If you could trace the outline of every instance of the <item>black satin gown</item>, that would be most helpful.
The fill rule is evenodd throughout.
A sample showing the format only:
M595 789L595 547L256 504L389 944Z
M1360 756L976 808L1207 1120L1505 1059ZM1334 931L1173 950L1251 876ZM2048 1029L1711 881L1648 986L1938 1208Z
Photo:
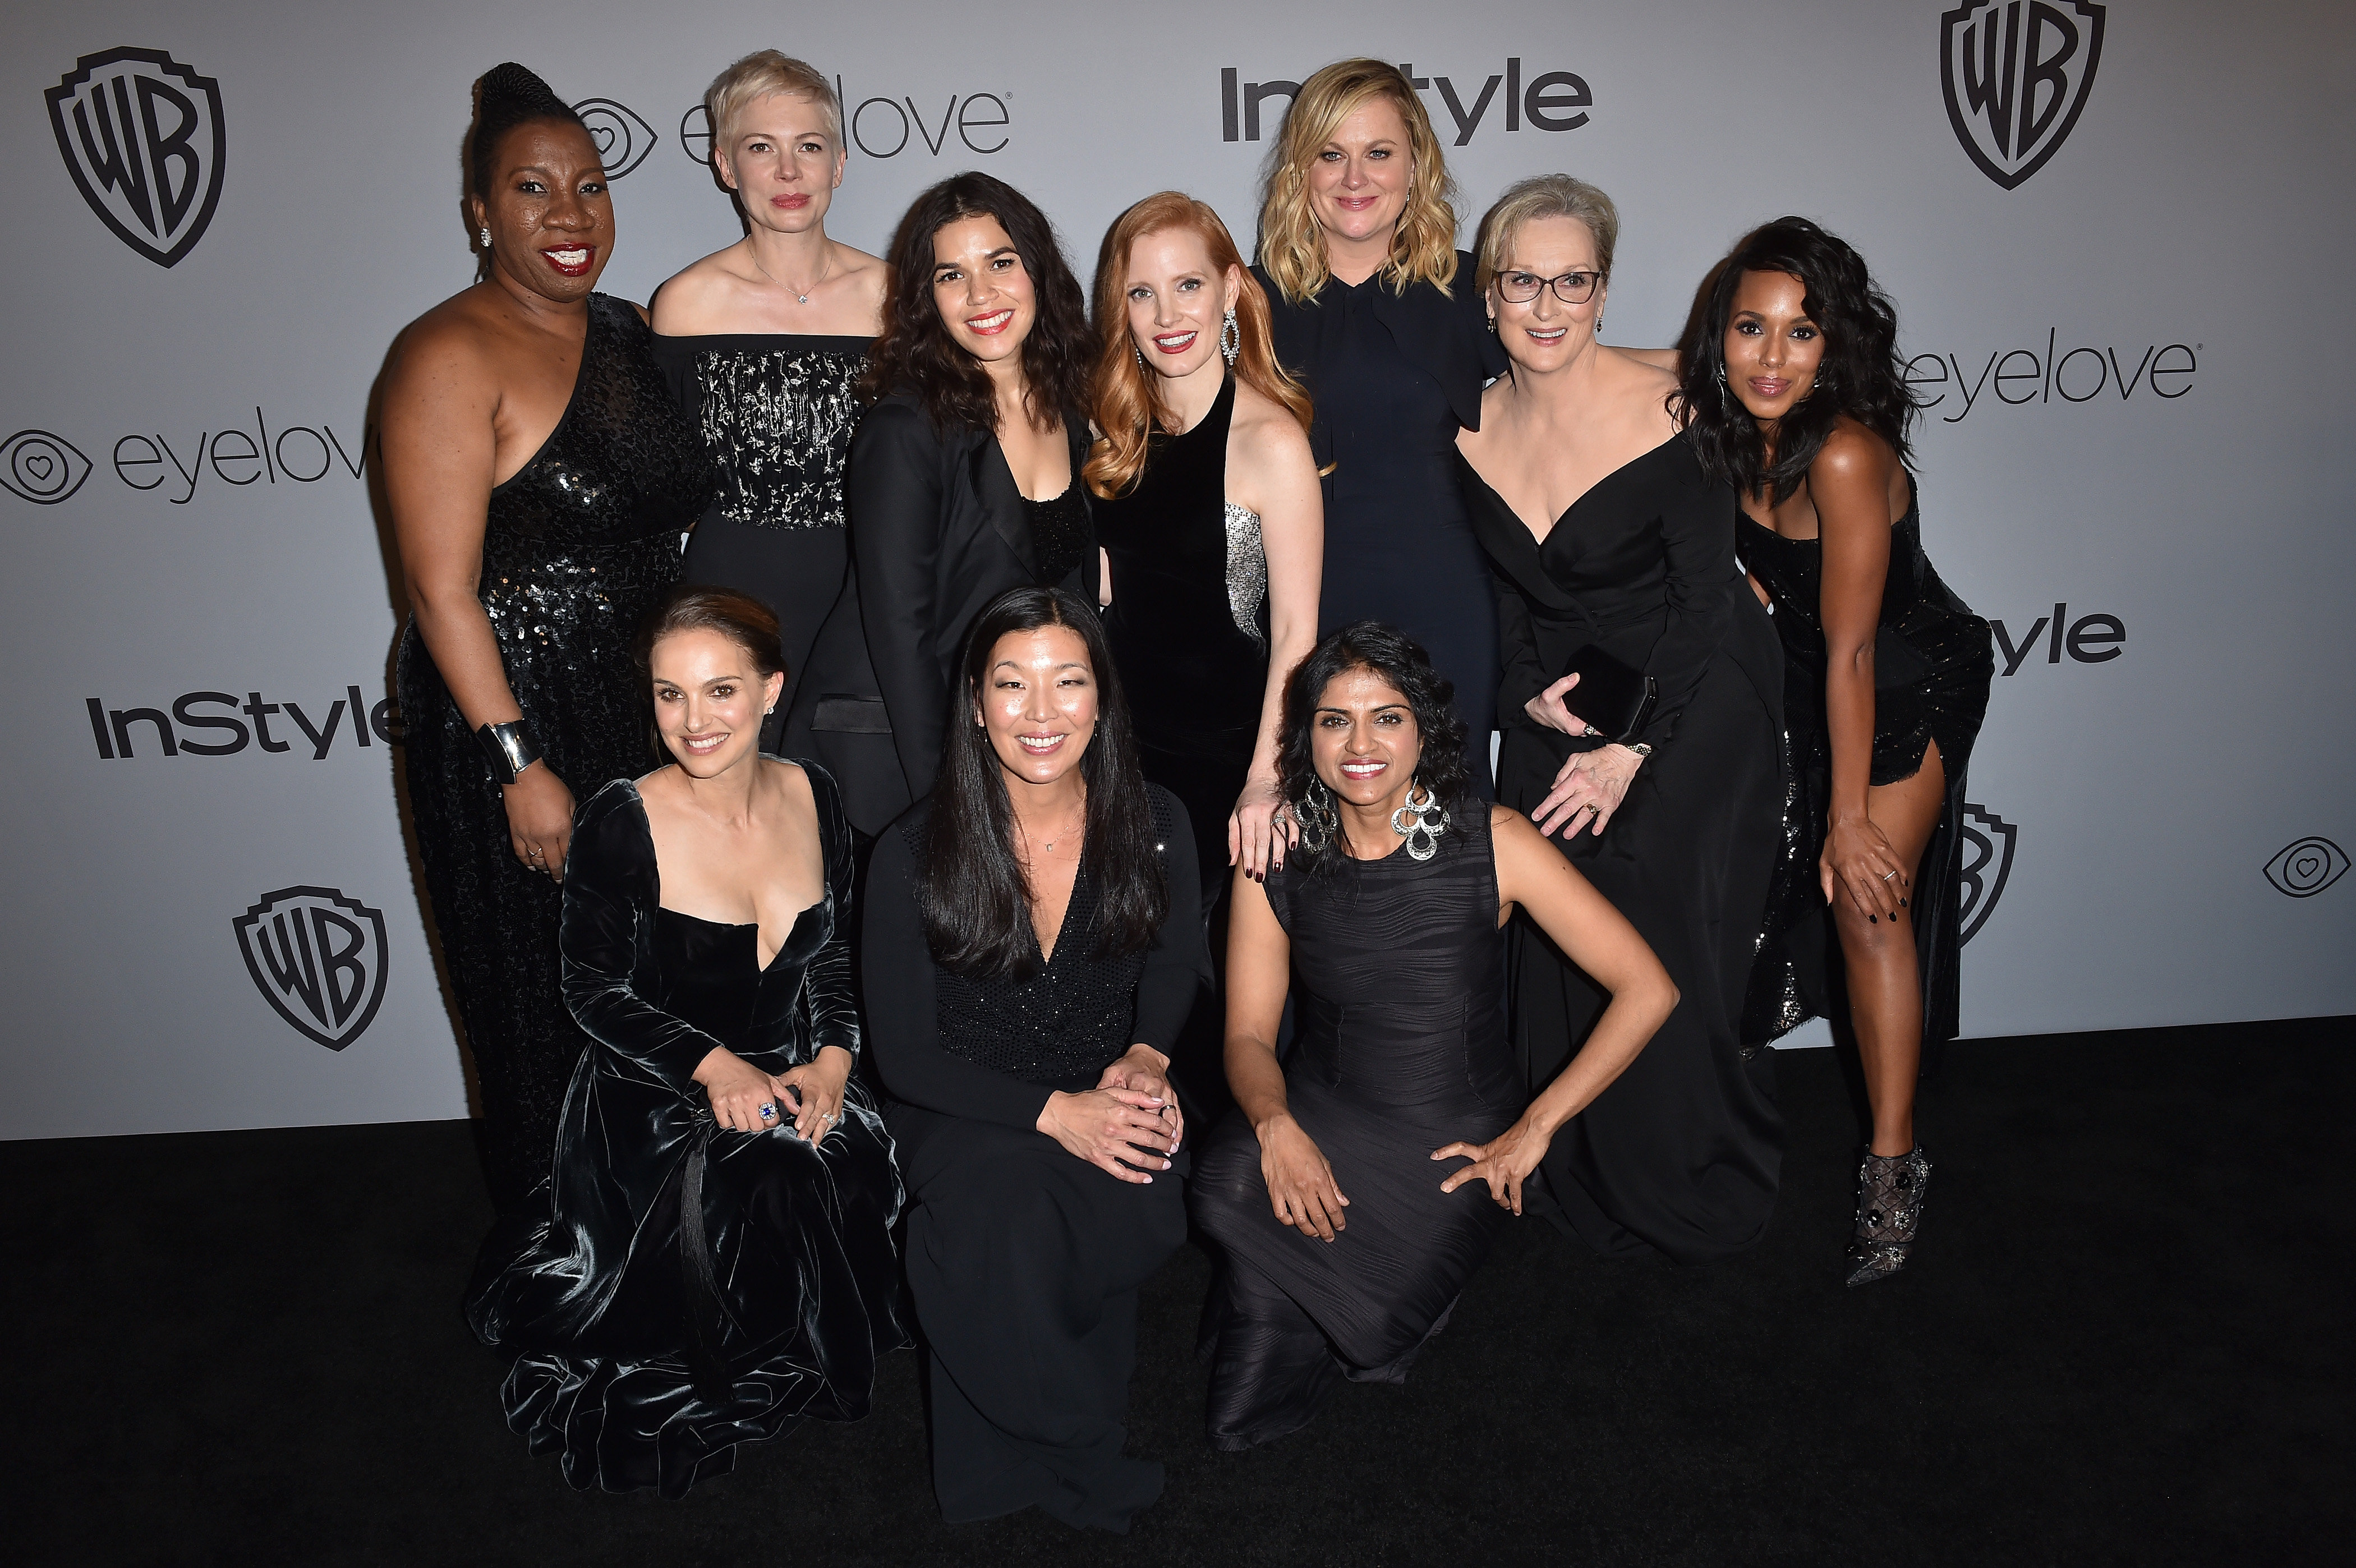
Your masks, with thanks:
M630 645L658 596L679 577L680 538L704 510L712 482L701 443L672 403L649 350L651 333L628 302L593 294L576 383L561 420L535 456L491 493L477 585L509 686L552 769L580 798L608 779L642 774L655 758ZM426 889L477 1077L484 1164L495 1207L506 1217L530 1213L534 1189L547 1179L564 1090L587 1043L559 994L558 885L515 858L501 793L477 740L411 620L398 651L397 686L405 730L404 766Z
M744 1133L719 1128L693 1071L716 1046L772 1074L810 1062L825 1046L860 1048L850 951L851 838L834 783L807 763L827 864L825 895L803 912L766 969L758 963L758 926L715 923L659 906L659 872L644 806L631 781L612 781L580 810L564 890L565 997L596 1045L582 1061L565 1100L550 1209L511 1256L487 1258L468 1303L468 1321L484 1342L519 1352L502 1392L509 1423L538 1455L556 1452L573 1487L619 1491L652 1486L668 1498L734 1467L736 1443L776 1437L803 1417L849 1422L866 1415L878 1358L910 1342L895 1314L899 1272L892 1234L903 1197L890 1139L857 1074L847 1083L841 1123L813 1145L796 1135L785 1103L776 1130Z
M1506 671L1499 705L1509 717L1499 764L1503 802L1531 813L1571 755L1606 742L1577 740L1529 719L1524 707L1590 643L1655 679L1658 703L1638 739L1655 747L1601 837L1584 825L1571 842L1551 839L1644 937L1680 990L1681 1001L1629 1069L1556 1136L1543 1166L1553 1218L1608 1256L1658 1251L1685 1263L1746 1248L1764 1234L1778 1187L1783 1126L1772 1099L1772 1052L1744 1057L1738 1028L1781 839L1783 659L1770 618L1736 574L1733 491L1708 484L1687 437L1677 435L1604 477L1557 520L1542 542L1467 463L1461 465L1474 525L1498 570ZM1586 1037L1610 997L1524 917L1512 925L1515 1039L1532 1094L1552 1081Z
M1944 774L1945 803L1915 878L1910 907L1921 978L1925 1044L1948 1041L1958 1033L1962 822L1968 760L1985 715L1995 668L1991 629L1940 579L1922 547L1919 501L1910 475L1910 507L1893 527L1875 647L1875 721L1869 783L1879 787L1915 776L1935 740ZM1787 852L1778 870L1745 1022L1746 1039L1772 1039L1821 1009L1827 990L1821 965L1836 948L1817 868L1828 828L1832 758L1825 698L1827 655L1821 617L1822 547L1818 539L1786 539L1746 516L1738 524L1741 558L1775 603L1774 621L1786 655L1785 706L1794 779L1786 812Z
M1414 637L1453 685L1455 710L1469 726L1465 759L1479 795L1492 795L1491 732L1495 727L1498 677L1497 609L1486 564L1471 529L1454 470L1456 434L1479 427L1483 384L1506 368L1503 351L1488 330L1470 255L1460 252L1450 295L1421 281L1398 290L1378 274L1354 286L1333 278L1306 304L1290 304L1264 271L1254 269L1270 301L1276 357L1309 389L1313 402L1312 450L1323 477L1324 562L1319 615L1321 636L1364 618L1384 621Z
M1196 1222L1223 1254L1204 1330L1214 1350L1207 1423L1214 1446L1237 1451L1282 1437L1309 1423L1340 1379L1398 1382L1488 1252L1505 1214L1482 1181L1442 1194L1440 1184L1464 1161L1433 1162L1431 1151L1455 1141L1487 1142L1509 1127L1526 1104L1503 1014L1505 951L1487 804L1458 802L1431 861L1417 862L1402 847L1377 862L1292 854L1264 886L1291 946L1298 1032L1285 1068L1289 1111L1327 1159L1351 1207L1331 1244L1276 1220L1262 1175L1260 1143L1240 1111L1230 1114L1197 1153L1189 1202Z
M1132 490L1094 503L1096 538L1108 558L1114 600L1104 614L1105 629L1132 717L1141 765L1148 779L1172 791L1184 806L1192 825L1206 909L1215 904L1228 882L1227 824L1245 782L1256 744L1269 661L1267 567L1258 513L1226 499L1225 470L1237 384L1230 375L1205 417L1183 435L1156 430L1149 438L1145 466Z

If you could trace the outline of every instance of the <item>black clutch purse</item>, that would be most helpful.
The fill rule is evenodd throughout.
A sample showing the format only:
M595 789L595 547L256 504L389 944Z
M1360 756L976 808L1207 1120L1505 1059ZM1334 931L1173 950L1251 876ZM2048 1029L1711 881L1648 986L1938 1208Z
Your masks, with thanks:
M1632 667L1592 642L1573 655L1563 673L1579 675L1579 682L1563 694L1563 702L1569 712L1612 743L1631 744L1649 722L1658 693L1654 677Z

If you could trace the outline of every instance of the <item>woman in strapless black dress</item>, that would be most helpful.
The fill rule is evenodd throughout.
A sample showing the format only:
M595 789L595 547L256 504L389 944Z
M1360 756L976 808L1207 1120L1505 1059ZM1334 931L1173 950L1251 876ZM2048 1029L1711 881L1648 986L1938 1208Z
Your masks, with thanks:
M1190 1199L1198 1226L1220 1246L1221 1266L1203 1329L1214 1355L1208 1417L1214 1445L1234 1451L1280 1438L1308 1423L1340 1380L1399 1382L1423 1343L1439 1330L1559 1127L1613 1083L1676 1003L1675 987L1631 927L1515 812L1471 798L1462 767L1462 725L1447 706L1447 684L1411 639L1372 622L1328 638L1291 677L1284 712L1282 759L1304 839L1264 883L1239 881L1231 941L1227 1059L1237 1106L1198 1153ZM1575 1064L1529 1103L1505 1029L1503 918L1517 905L1612 991L1612 1004ZM1299 979L1297 1037L1281 1069L1273 1045L1293 975Z
M830 81L805 62L766 49L733 63L708 88L703 101L712 129L712 163L746 222L745 239L698 262L665 284L652 301L656 356L681 408L701 432L720 488L687 546L683 579L733 587L758 597L780 618L788 682L766 737L774 751L819 627L841 589L848 555L843 481L860 404L854 389L881 326L886 272L880 259L829 238L823 221L846 166L841 106Z
M802 1418L854 1421L867 1413L877 1359L909 1342L897 1316L898 1262L891 1234L902 1197L888 1135L865 1087L850 1079L861 1038L850 960L851 838L839 796L824 770L760 755L759 722L783 685L776 625L763 605L728 590L681 588L665 599L644 634L642 675L673 764L637 781L614 779L581 808L565 887L562 940L567 1003L594 1044L580 1062L564 1103L550 1205L515 1250L487 1255L467 1307L481 1339L516 1353L502 1395L509 1423L537 1454L558 1453L573 1487L681 1495L696 1481L734 1469L736 1443L776 1437Z
M1319 617L1323 631L1370 618L1400 628L1430 650L1436 667L1451 680L1467 731L1467 768L1477 797L1492 797L1491 745L1498 677L1497 605L1454 475L1454 441L1460 430L1479 426L1483 381L1505 369L1483 324L1470 257L1453 248L1456 222L1442 152L1418 94L1395 65L1350 59L1312 74L1288 109L1262 200L1259 254L1254 271L1270 298L1276 357L1314 398L1312 451L1324 480L1325 553Z
M1558 1220L1607 1255L1655 1251L1686 1263L1746 1248L1763 1235L1777 1195L1783 1126L1772 1099L1772 1057L1744 1054L1737 1029L1780 837L1782 660L1769 618L1741 585L1733 558L1733 493L1708 481L1666 407L1675 378L1592 338L1605 298L1618 219L1604 193L1565 176L1546 176L1511 188L1483 221L1481 283L1514 371L1487 390L1483 430L1462 440L1462 476L1475 528L1497 569L1507 652L1501 708L1512 717L1500 755L1500 797L1560 838L1561 851L1636 926L1679 985L1681 1004L1626 1079L1554 1144L1546 1170ZM1585 1037L1604 997L1588 975L1526 924L1515 932L1515 1033L1532 1087L1547 1082ZM1596 733L1567 670L1590 650L1650 680L1656 696L1632 733Z
M652 758L628 649L648 607L678 575L680 537L704 508L712 487L702 446L668 396L637 307L591 291L612 250L613 213L594 142L562 101L523 67L505 64L484 77L468 165L479 242L487 245L486 278L405 328L385 371L381 435L385 486L413 614L401 642L396 680L406 729L404 768L429 900L477 1071L484 1161L495 1205L504 1217L528 1215L547 1176L564 1089L587 1043L559 995L558 888L573 823L573 784L638 774Z
M1807 220L1785 217L1753 232L1722 266L1688 348L1684 399L1710 471L1742 495L1741 555L1772 601L1789 662L1788 729L1796 774L1787 823L1791 846L1761 956L1758 993L1773 1002L1810 994L1811 979L1800 972L1829 903L1873 1119L1847 1265L1849 1285L1871 1283L1904 1268L1916 1235L1931 1165L1916 1142L1912 1113L1922 1042L1956 1034L1961 820L1966 765L1985 714L1994 666L1991 628L1944 585L1924 555L1907 434L1917 409L1896 351L1896 314L1855 250Z

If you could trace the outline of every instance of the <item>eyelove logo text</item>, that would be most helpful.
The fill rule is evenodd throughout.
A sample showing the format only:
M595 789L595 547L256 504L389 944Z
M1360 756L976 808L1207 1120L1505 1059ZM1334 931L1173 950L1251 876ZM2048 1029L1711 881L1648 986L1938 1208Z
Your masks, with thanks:
M283 424L257 403L251 424L238 418L216 429L177 435L161 429L119 435L107 449L106 465L128 489L158 495L173 505L187 505L202 486L309 485L342 473L355 482L363 480L369 460L363 436L347 437L328 422ZM0 442L0 486L37 506L66 501L80 489L96 465L67 437L47 430L27 428Z
M57 144L71 176L91 210L135 252L166 268L176 266L203 237L218 205L224 166L225 126L218 83L157 50L123 47L84 57L45 96Z
M248 975L278 1015L307 1037L339 1052L359 1037L374 1019L384 995L387 967L382 914L331 887L299 886L267 893L232 923Z
M1904 378L1926 409L1946 408L1942 423L1961 423L1988 396L2008 406L2052 403L2057 396L2065 403L2084 403L2110 393L2121 402L2132 402L2140 392L2163 400L2181 399L2192 390L2201 345L2146 345L2140 349L2084 345L2060 351L2057 328L2049 328L2048 343L2041 353L2033 348L1993 349L1974 371L1960 354L1922 353L1909 358L1904 367Z
M849 149L872 158L889 159L920 147L930 157L995 155L1010 145L1012 118L1008 93L987 91L950 91L944 95L871 95L854 102L840 73L835 84L844 117L844 134ZM679 132L682 150L692 162L710 166L713 132L704 104L697 103L681 117Z

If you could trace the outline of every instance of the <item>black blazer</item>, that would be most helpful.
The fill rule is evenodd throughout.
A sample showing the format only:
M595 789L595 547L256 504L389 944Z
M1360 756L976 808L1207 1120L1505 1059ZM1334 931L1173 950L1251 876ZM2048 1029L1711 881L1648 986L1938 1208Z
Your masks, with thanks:
M937 429L915 392L904 386L867 412L852 440L844 488L851 559L839 599L822 626L798 684L786 731L787 753L814 757L841 780L848 816L861 832L873 835L929 791L936 774L963 639L981 610L1006 590L1037 582L1033 546L1024 503L993 432L966 425ZM1095 605L1100 582L1097 551L1063 585ZM1076 482L1090 445L1085 415L1065 412Z

